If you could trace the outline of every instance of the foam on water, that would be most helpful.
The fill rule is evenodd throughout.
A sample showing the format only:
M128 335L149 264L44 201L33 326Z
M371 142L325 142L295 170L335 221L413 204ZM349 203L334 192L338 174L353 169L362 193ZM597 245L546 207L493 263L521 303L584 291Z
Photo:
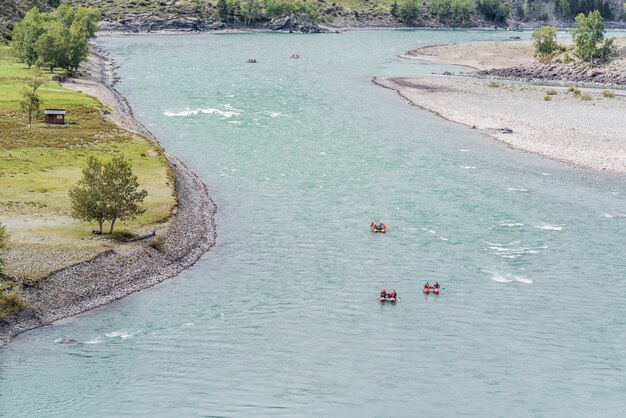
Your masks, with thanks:
M503 220L505 221L500 221L499 224L501 226L512 227L516 227L523 226L526 224L519 222L517 222L509 220Z
M517 282L525 284L532 284L533 280L523 276L512 274L501 274L495 273L491 275L491 280L502 283L510 283Z
M561 231L566 226L564 225L555 225L545 224L541 224L535 226L536 229L554 231Z
M141 332L139 331L131 331L122 330L118 331L114 331L109 333L104 334L109 338L118 338L123 340L126 339L131 338Z
M530 190L523 188L516 188L508 187L507 190L510 191L529 192L528 191Z
M622 219L626 218L626 214L618 214L620 213L614 214L610 214L606 213L605 212L604 217L614 219Z
M164 115L170 117L183 117L194 116L200 114L216 114L225 118L229 118L240 115L241 111L226 106L230 105L223 105L228 110L223 110L215 108L194 108L196 109L187 108L184 110L176 112L177 111L168 111L164 112Z

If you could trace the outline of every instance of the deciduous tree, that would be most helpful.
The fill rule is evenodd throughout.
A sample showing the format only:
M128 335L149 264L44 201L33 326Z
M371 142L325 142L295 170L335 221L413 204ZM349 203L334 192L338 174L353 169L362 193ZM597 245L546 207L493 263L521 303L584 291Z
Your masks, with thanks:
M103 224L107 219L107 201L104 191L103 177L104 165L100 160L94 157L88 157L86 166L82 171L82 177L75 186L69 190L69 196L71 207L71 216L76 219L87 222L97 222L99 226L99 232L102 233Z
M110 233L112 233L117 220L130 220L146 211L140 205L147 195L146 190L140 190L137 176L132 173L132 167L122 156L113 158L110 163L103 163L95 157L88 157L87 165L83 170L83 176L76 185L70 189L69 194L72 210L72 216L76 219L88 222L97 222L99 226L99 232L102 233L102 228L105 221L110 221Z
M58 67L62 68L66 68L69 62L68 55L68 44L67 40L69 36L69 31L60 22L50 22L47 26L45 31L38 39L35 44L35 48L38 57L37 64L43 67L49 68L51 73Z
M535 57L542 58L548 57L556 52L559 48L557 41L557 34L558 28L555 26L544 26L540 28L537 28L533 31L531 36L534 43L535 51Z
M42 15L35 6L25 16L22 21L16 24L13 30L11 47L12 49L12 54L18 61L26 64L30 67L35 64L38 58L37 53L35 48L35 44L44 31Z
M114 157L110 163L104 165L103 178L105 194L107 201L107 220L111 221L110 232L112 234L116 220L131 220L146 211L140 205L147 195L146 190L140 190L137 176L132 173L132 167L122 156Z
M575 21L575 27L572 32L573 39L576 45L575 55L585 61L593 62L597 59L604 59L610 56L612 53L613 38L604 39L604 20L598 10L590 12L586 17L583 13L577 15Z
M37 92L38 89L45 83L40 73L39 69L35 69L31 79L28 83L27 87L24 88L23 93L23 98L20 104L22 111L27 115L28 121L27 126L31 129L33 116L39 117L41 113L40 107L41 105L41 99Z

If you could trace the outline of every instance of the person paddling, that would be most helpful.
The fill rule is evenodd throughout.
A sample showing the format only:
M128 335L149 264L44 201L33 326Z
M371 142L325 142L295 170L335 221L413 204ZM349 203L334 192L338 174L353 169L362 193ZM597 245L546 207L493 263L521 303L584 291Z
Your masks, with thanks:
M394 288L391 293L391 298L392 298L396 300L397 300L397 294Z
M380 298L385 299L387 297L387 293L385 289L382 289L380 293Z
M438 290L440 289L440 285L439 285L438 281L436 281L433 287Z

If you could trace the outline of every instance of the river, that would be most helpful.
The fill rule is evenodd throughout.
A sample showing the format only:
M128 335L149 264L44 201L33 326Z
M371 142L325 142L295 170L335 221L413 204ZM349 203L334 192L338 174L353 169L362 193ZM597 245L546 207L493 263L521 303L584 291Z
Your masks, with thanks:
M626 177L578 169L509 148L478 132L407 105L399 95L371 84L372 76L402 76L444 71L444 67L401 59L398 54L423 44L507 38L515 33L488 31L375 31L316 36L272 34L103 37L98 40L120 64L121 89L135 108L137 115L161 140L167 150L184 160L206 181L218 206L218 244L199 263L178 277L100 309L24 334L0 352L0 416L224 416L338 416L613 417L626 416ZM397 290L401 298L395 306L374 301L382 287ZM423 282L438 280L446 290L437 296L421 294ZM384 221L390 229L386 236L369 232L370 221ZM75 338L80 344L57 344L60 338Z

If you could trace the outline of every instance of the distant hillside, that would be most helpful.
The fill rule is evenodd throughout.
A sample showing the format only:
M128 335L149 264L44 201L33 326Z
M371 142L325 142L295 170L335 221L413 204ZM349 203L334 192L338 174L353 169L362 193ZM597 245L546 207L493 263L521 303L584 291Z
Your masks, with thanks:
M607 21L625 21L624 0L61 0L67 4L75 5L80 4L98 7L102 10L105 23L104 29L133 31L172 30L207 30L225 27L251 26L256 27L262 26L270 19L263 16L268 4L285 3L305 4L316 12L314 17L323 25L340 28L349 27L388 27L411 26L446 27L490 27L497 26L525 27L558 22L564 23L571 22L576 13L599 9ZM257 20L247 18L246 11L251 5L258 8L261 15ZM414 10L403 9L403 4L412 2ZM231 15L225 17L221 8L227 7Z
M35 6L39 7L42 10L46 10L50 9L50 4L58 3L58 0L46 1L48 0L0 0L0 37L5 39L10 38L10 34L14 23L22 19L26 12Z
M533 27L544 24L572 25L573 17L579 12L600 9L609 27L625 27L624 0L47 0L0 0L4 25L0 27L9 28L13 20L34 4L45 7L58 2L74 6L83 5L97 7L102 13L101 30L135 32L172 31L203 31L230 28L250 27L255 28L266 27L272 19L280 21L271 25L272 29L295 31L309 31L319 25L331 28L364 27L490 27L494 26L516 28ZM314 21L298 18L294 21L281 20L282 11L295 12L298 16L311 15Z

